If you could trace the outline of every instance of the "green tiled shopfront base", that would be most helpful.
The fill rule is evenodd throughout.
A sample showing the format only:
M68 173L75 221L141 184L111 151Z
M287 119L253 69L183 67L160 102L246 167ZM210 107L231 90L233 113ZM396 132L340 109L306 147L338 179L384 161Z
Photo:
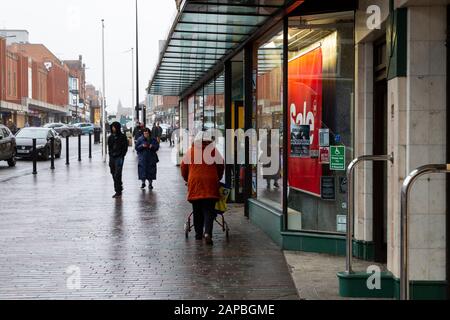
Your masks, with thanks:
M261 228L278 246L284 250L322 253L340 256L345 256L346 252L346 240L345 236L296 232L283 232L284 219L281 212L265 204L255 200L249 200L249 213L251 222ZM365 298L399 298L399 280L394 277L390 272L383 272L381 276L381 290L369 290L367 287L367 279L372 275L365 273L355 273L348 275L346 272L338 273L339 285L339 292L342 297ZM430 299L437 300L445 299L447 286L446 282L426 281L410 281L410 290L411 299L420 300ZM362 241L354 241L353 252L355 257L362 260L372 261L374 256L373 243Z
M268 234L276 244L284 250L322 253L340 256L345 256L346 252L346 239L344 235L335 235L311 233L299 232L283 232L283 216L281 212L263 203L250 199L249 204L250 220ZM369 261L373 260L373 244L370 242L358 241L354 241L353 252L356 258Z
M337 274L339 281L339 293L341 297L360 298L384 298L399 299L400 293L400 283L399 279L394 277L391 272L383 272L381 275L381 284L380 289L369 290L367 284L367 279L372 275L365 273L354 273L349 275L345 271ZM447 300L447 285L445 281L410 281L410 300Z

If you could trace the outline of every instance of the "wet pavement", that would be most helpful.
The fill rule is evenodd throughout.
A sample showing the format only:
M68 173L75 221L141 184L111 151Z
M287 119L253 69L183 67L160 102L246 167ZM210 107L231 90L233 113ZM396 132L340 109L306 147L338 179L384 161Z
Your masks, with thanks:
M305 300L381 300L379 299L357 298L346 298L339 296L339 285L337 273L345 271L345 257L317 253L303 252L285 251L285 255L293 278L297 288L300 299ZM370 266L378 266L382 271L386 271L386 265L376 263L368 261L363 261L355 258L353 261L354 270L362 272L367 271Z
M183 229L184 221L191 208L185 200L185 184L179 177L179 170L171 163L169 146L163 145L159 155L161 160L154 192L141 191L137 175L136 155L129 150L124 171L125 190L123 200L112 200L113 184L108 169L101 160L100 146L95 146L93 160L84 159L81 163L73 160L68 168L62 160L57 161L55 172L50 171L44 162L37 176L30 175L25 167L10 169L17 174L0 170L0 299L299 299L282 252L266 235L243 217L243 207L234 206L226 216L232 232L230 242L226 241L224 234L215 225L215 244L212 248L194 240L193 235L186 241Z

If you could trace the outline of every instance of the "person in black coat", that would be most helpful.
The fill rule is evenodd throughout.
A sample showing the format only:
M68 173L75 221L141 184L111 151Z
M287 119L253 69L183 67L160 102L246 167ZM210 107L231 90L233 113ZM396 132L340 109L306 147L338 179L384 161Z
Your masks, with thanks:
M149 189L152 190L153 188L153 181L157 179L157 164L159 161L157 153L159 149L159 144L158 140L152 137L150 129L144 129L144 134L137 140L135 148L137 152L138 156L138 172L139 178L142 182L142 186L141 189L145 189L147 179L149 182Z
M122 175L124 160L128 150L128 140L125 134L122 133L121 128L121 124L118 122L114 122L111 126L111 134L108 139L109 161L110 171L112 175L114 182L115 194L112 198L119 198L122 196L123 188Z
M173 135L173 127L169 127L167 131L167 137L169 141L170 145L171 148L174 144Z
M137 125L134 129L132 134L134 138L135 142L141 137L145 128L143 123L137 123Z

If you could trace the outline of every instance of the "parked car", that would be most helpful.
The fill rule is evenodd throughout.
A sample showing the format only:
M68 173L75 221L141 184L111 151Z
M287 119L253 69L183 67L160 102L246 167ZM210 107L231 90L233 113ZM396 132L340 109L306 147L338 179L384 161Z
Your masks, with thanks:
M71 135L71 130L66 124L60 123L50 123L45 125L44 124L44 128L48 128L53 129L62 137L65 138Z
M19 131L16 136L16 151L17 157L24 158L31 158L33 154L32 152L33 146L33 139L36 139L36 146L38 158L45 160L48 160L51 155L51 138L55 138L55 158L60 158L62 151L62 145L61 140L59 136L56 131L50 128L39 128L31 127L29 128L25 128Z
M5 126L4 125L0 125L0 161L7 161L7 162L10 167L14 167L16 164L16 140L14 136L10 130Z
M93 134L94 132L94 125L90 123L77 123L79 124L75 124L75 126L81 129L83 135L88 134Z
M83 134L82 129L72 124L67 124L67 128L68 126L71 132L71 136L76 137Z

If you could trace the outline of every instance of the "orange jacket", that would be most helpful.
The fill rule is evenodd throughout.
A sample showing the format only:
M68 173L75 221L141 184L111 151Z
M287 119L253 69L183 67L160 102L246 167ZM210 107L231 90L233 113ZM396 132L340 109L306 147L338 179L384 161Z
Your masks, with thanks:
M200 146L192 146L188 151L181 164L181 175L188 184L188 201L193 201L207 199L220 199L219 190L219 183L223 176L224 172L224 161L218 150L214 149L211 153L211 155L216 161L212 164L205 163L204 155L203 152L210 143L204 142L200 150Z

